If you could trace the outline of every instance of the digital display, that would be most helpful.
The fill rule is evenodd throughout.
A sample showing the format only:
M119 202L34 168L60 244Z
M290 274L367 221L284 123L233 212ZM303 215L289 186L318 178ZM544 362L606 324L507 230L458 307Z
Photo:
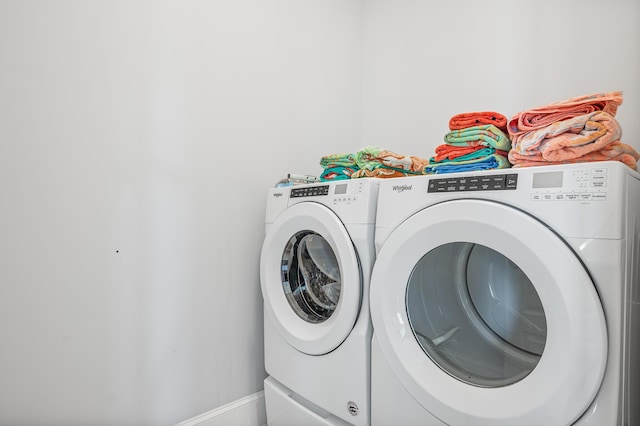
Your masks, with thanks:
M340 195L348 193L347 192L347 184L340 184L335 186L334 194L336 195Z
M534 173L533 178L532 188L536 189L545 188L561 188L563 185L563 171L556 171L554 172L546 172Z

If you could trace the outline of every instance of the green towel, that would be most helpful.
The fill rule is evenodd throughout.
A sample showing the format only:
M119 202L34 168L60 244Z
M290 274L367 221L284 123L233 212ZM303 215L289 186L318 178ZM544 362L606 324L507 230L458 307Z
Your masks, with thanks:
M344 153L342 154L332 154L321 157L320 164L324 169L339 167L352 167L356 166L356 156L351 153Z
M487 157L497 152L494 148L482 148L470 153L451 159L444 159L440 161L435 161L435 157L431 157L429 160L429 164L451 163L464 162L477 159Z
M376 164L372 164L371 159L378 157L379 155L384 149L378 147L372 146L367 146L355 152L355 162L357 166L361 169L368 167L375 168Z
M499 150L508 151L511 149L511 142L508 136L494 125L481 125L453 131L446 134L444 138L445 143L454 146L476 146L481 145L494 148Z

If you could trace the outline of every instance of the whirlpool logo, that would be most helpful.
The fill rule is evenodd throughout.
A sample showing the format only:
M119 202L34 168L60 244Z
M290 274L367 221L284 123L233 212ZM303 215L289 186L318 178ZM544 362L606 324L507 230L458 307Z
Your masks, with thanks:
M412 185L408 185L404 184L402 185L394 185L392 188L393 191L401 193L400 192L408 191L412 190Z
M283 194L280 192L274 192L273 195L274 198L278 198L282 196Z

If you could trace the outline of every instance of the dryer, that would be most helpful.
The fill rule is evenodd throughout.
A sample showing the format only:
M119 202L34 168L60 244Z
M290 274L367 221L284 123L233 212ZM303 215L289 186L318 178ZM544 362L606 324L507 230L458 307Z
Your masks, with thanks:
M600 162L405 178L381 182L375 239L377 255L371 281L370 307L374 331L372 347L372 425L634 425L640 423L638 403L640 378L640 290L639 286L640 226L640 175L619 162Z
M260 275L264 306L264 333L265 367L269 376L265 381L265 400L269 425L370 425L370 350L372 330L368 304L370 275L375 256L374 237L377 197L379 181L371 179L360 179L271 189L268 194L266 214L266 234L261 254Z

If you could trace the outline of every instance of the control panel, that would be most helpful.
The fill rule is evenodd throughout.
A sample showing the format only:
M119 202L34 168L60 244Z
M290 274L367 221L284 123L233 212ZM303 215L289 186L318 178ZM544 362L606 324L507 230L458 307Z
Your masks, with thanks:
M585 165L584 167L561 170L557 169L548 171L543 167L527 176L526 183L527 188L520 188L530 190L530 199L534 201L606 201L609 182L608 167ZM451 177L433 178L429 180L428 192L433 193L473 191L518 190L518 173L504 173L500 174L479 175L460 177ZM529 185L529 175L532 179Z
M292 188L290 197L293 198L305 197L316 196L325 196L329 194L329 185L321 185L319 186L307 186L299 188Z
M343 203L348 204L354 203L358 201L360 197L364 190L364 183L360 180L353 180L345 183L336 184L334 188L333 199L333 204L335 205Z
M294 187L291 189L290 198L315 197L328 197L334 205L343 203L350 204L358 201L361 197L365 190L364 182L357 180L341 183L337 183L317 185L306 185L299 187Z
M608 178L608 167L600 167L586 166L583 168L573 168L569 170L544 172L545 171L533 173L531 200L536 201L605 201L607 198Z
M489 175L484 175L461 177L438 178L430 179L427 192L432 193L470 191L505 190L512 190L517 189L518 178L518 174L493 174Z

